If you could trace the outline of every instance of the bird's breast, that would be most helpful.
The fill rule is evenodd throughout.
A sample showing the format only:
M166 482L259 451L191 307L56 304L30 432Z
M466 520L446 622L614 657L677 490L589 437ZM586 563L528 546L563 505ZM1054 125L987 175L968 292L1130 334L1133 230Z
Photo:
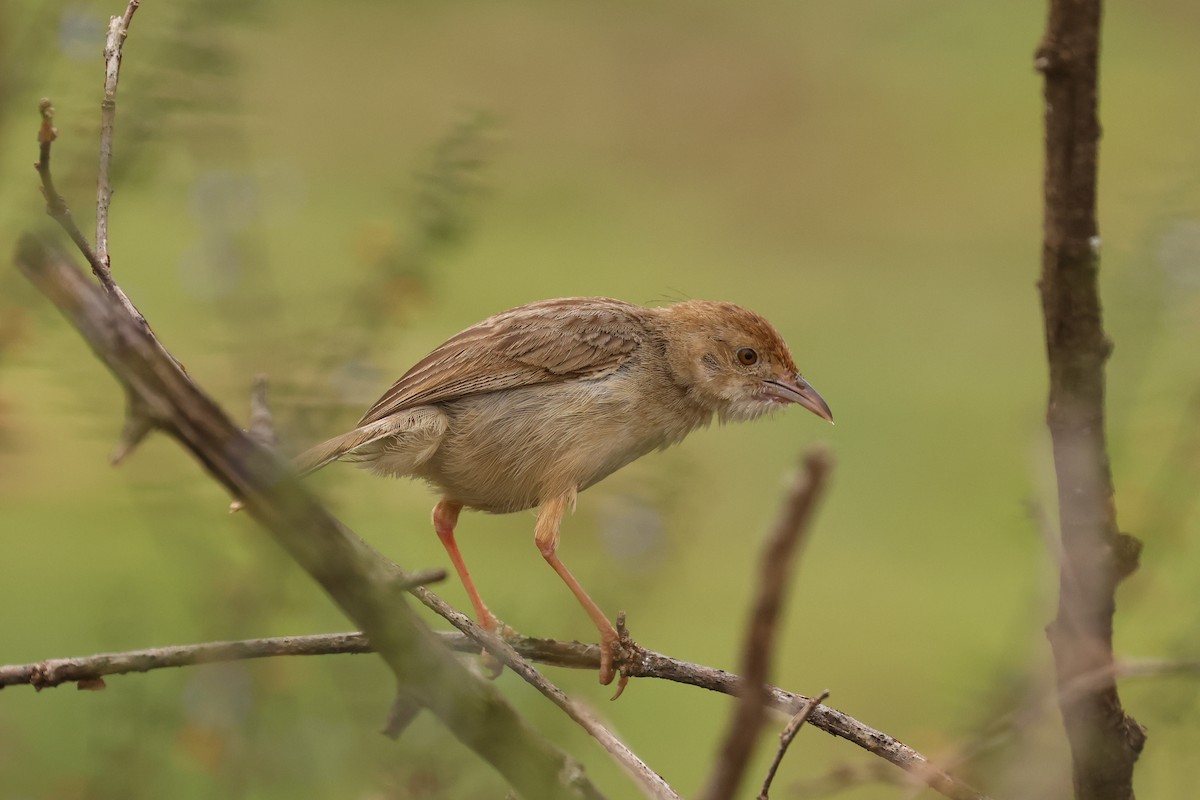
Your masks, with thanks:
M646 371L622 370L597 380L538 385L467 397L440 405L448 420L447 432L436 452L416 473L468 507L500 513L524 510L572 489L584 489L645 454L676 443L711 419L711 413L695 406L670 382L655 380L647 390Z

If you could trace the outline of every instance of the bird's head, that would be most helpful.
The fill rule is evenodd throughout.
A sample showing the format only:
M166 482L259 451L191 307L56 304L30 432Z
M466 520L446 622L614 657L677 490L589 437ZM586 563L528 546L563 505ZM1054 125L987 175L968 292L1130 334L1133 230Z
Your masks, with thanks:
M711 408L723 422L753 419L784 405L797 404L828 421L834 421L828 405L800 374L782 337L765 318L730 302L688 301L661 309L669 333L667 355L672 370L694 399Z

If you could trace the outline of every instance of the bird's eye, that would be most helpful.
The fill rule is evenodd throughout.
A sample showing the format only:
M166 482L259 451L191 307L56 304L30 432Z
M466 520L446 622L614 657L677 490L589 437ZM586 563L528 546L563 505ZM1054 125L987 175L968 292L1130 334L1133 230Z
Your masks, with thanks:
M736 353L737 360L744 366L751 366L757 363L759 359L758 353L752 348L745 347L739 349Z

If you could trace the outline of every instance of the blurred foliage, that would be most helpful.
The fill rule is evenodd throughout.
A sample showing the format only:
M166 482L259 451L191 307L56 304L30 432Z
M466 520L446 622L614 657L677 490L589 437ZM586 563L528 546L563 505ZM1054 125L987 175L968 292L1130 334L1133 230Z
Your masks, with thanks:
M118 100L112 247L116 276L190 373L240 416L253 373L268 372L286 447L299 448L350 425L395 377L447 336L495 311L537 298L602 293L644 303L703 296L744 302L774 320L839 418L833 430L797 414L696 434L679 448L642 460L585 493L564 531L562 556L605 609L629 611L631 632L647 646L691 660L734 667L760 534L771 521L782 476L806 442L827 438L840 459L835 484L795 588L775 679L795 691L833 690L830 703L957 767L1000 797L1062 797L1069 780L1056 708L1045 700L1048 655L1041 627L1052 617L1057 573L1047 543L1055 498L1044 430L1045 367L1035 283L1040 239L1040 83L1029 62L1044 23L1044 3L726 3L710 0L615 7L517 3L284 3L183 0L142 5L129 38ZM122 416L120 391L48 306L8 271L0 271L0 524L6 551L0 598L3 663L191 641L344 629L341 616L170 442L156 437L117 472L104 465ZM1142 567L1118 596L1117 647L1121 656L1194 657L1200 605L1197 494L1200 445L1200 118L1194 113L1200 7L1189 0L1156 0L1107 8L1102 85L1101 221L1106 324L1117 346L1109 371L1110 430L1121 523L1146 541ZM425 716L396 744L376 735L391 700L387 673L373 658L348 657L220 666L111 679L105 692L0 692L0 796L51 798L498 797L501 782ZM95 137L107 3L0 0L0 250L10 253L17 231L44 224L32 163L38 97L57 105L56 177L86 232L94 189ZM459 541L491 606L519 631L565 638L591 636L589 625L535 552L530 515L465 515ZM687 796L700 786L730 704L685 688L638 682L603 713L635 750ZM311 481L353 528L409 568L445 564L422 485L374 480L345 467ZM1197 682L1180 677L1124 682L1123 699L1152 735L1136 776L1143 795L1189 799L1197 782ZM775 794L794 783L856 799L908 797L909 788L876 781L872 756L804 730L783 765ZM595 744L509 674L499 684L537 727L580 758L614 798L632 793ZM601 703L593 675L552 672L571 693ZM766 736L754 775L761 775L774 743Z

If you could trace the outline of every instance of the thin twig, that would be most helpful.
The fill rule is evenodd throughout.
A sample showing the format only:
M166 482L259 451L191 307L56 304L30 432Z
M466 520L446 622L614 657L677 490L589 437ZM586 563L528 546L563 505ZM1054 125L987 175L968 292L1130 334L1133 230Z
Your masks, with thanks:
M108 219L112 193L110 172L113 149L116 109L116 94L124 44L132 18L140 5L139 0L130 0L123 15L111 17L104 51L105 63L104 95L101 105L101 125L97 179L96 226L96 254L105 274L99 277L107 289L111 292L110 261L108 250Z
M75 222L64 197L56 190L51 171L51 159L52 145L59 133L54 125L54 107L49 98L42 98L38 105L41 119L38 133L39 159L34 166L41 180L43 194L46 204L46 213L60 225L83 255L93 270L98 275L105 271L93 248Z
M764 720L768 692L767 683L783 599L793 570L793 562L803 543L832 466L832 458L825 450L815 449L804 458L804 472L798 475L787 495L772 534L763 550L757 596L748 627L742 657L743 680L739 693L740 701L736 706L707 787L703 795L708 800L725 800L734 796L741 781Z
M295 656L374 652L362 633L335 633L292 637L278 637L250 640L209 642L198 644L151 648L124 652L96 654L88 657L51 659L31 664L0 666L0 687L29 684L39 691L70 682L101 679L105 676L146 672L158 669L289 655Z
M131 317L149 332L149 323L112 277L108 240L109 213L112 195L111 172L116 111L116 95L124 45L133 16L140 5L140 0L130 0L123 15L111 17L104 50L105 64L104 94L101 105L101 118L97 180L96 229L96 242L94 255L88 259L94 273L107 293L114 297ZM112 460L117 463L132 451L152 426L134 409L133 403L127 411L126 431Z
M679 796L667 783L589 712L541 674L504 639L480 627L466 615L456 610L432 592L422 587L412 589L413 595L502 662L528 683L533 686L598 741L601 745L641 786L646 796L655 800L678 800Z
M769 790L783 758L799 730L807 720L814 709L828 698L830 691L826 690L819 695L811 699L804 706L788 723L780 735L780 744L769 768L757 800L769 800Z

